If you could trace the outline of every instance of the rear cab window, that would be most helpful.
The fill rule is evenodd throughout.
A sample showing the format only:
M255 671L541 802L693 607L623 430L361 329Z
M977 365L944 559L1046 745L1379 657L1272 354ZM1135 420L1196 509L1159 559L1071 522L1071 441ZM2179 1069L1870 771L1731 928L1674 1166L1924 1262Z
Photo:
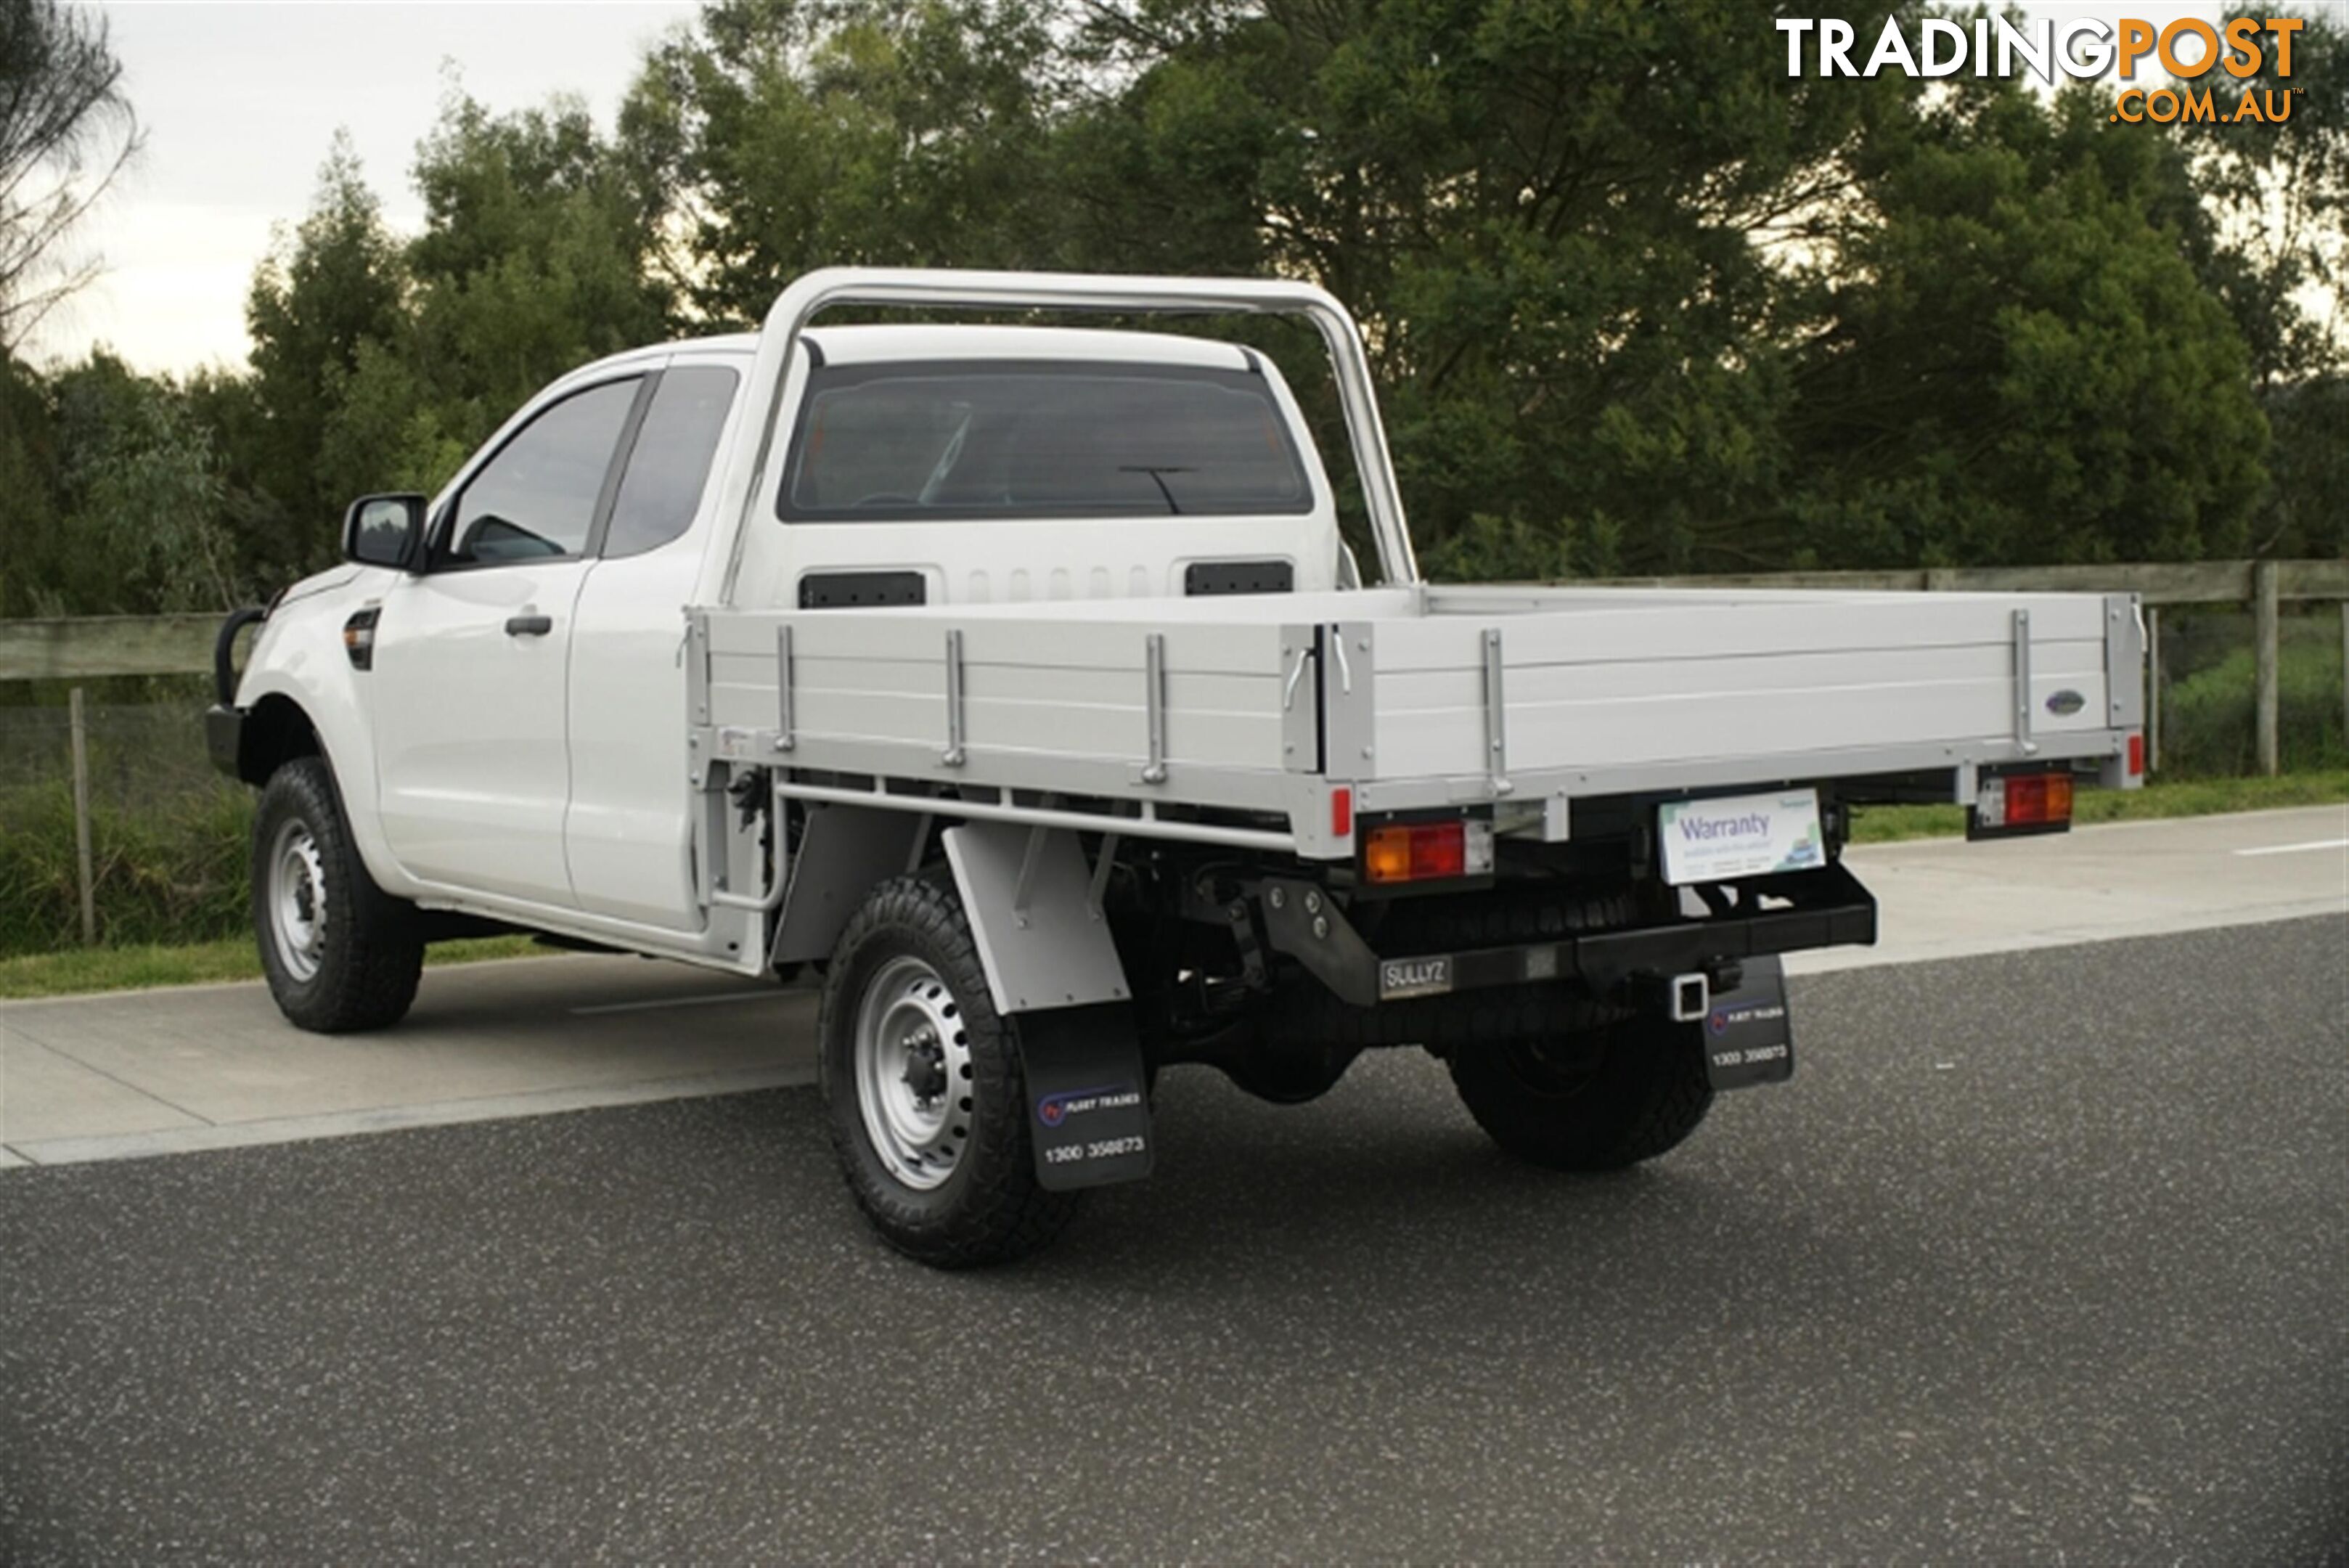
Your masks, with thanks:
M684 535L698 514L711 466L740 379L734 369L719 365L688 364L670 368L661 374L639 427L614 501L601 552L608 559L645 554Z
M1289 427L1266 378L1247 369L1089 360L941 361L843 364L814 369L799 416L777 511L786 522L862 522L1190 515L1299 514L1312 510L1312 490Z

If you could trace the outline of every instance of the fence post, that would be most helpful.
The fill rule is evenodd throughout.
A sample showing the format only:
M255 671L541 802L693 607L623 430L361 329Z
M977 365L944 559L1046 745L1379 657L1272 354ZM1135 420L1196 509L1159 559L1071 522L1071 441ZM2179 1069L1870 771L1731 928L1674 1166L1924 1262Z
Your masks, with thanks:
M2256 644L2255 692L2257 763L2262 774L2272 776L2280 773L2279 722L2279 602L2277 566L2273 559L2255 562L2252 576Z
M2146 610L2147 652L2147 772L2158 773L2160 766L2161 701L2160 613L2158 606L2148 606Z
M84 701L83 688L77 686L69 691L69 722L82 943L94 946L97 939L94 900L93 863Z

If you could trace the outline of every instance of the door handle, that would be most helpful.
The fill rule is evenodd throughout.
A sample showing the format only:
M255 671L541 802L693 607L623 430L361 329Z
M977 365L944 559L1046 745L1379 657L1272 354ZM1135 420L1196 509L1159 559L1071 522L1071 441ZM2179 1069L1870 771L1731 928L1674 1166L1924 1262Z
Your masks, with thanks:
M542 636L550 633L554 624L551 616L542 615L520 615L509 618L504 624L505 632L511 636Z

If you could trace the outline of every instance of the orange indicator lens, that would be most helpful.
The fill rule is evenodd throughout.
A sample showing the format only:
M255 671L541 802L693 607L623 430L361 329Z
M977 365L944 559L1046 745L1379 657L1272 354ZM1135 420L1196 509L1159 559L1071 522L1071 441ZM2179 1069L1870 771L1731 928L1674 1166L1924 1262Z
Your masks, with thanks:
M1379 884L1458 877L1468 875L1466 823L1456 820L1438 823L1387 825L1374 829L1368 835L1363 852L1364 874L1369 881Z

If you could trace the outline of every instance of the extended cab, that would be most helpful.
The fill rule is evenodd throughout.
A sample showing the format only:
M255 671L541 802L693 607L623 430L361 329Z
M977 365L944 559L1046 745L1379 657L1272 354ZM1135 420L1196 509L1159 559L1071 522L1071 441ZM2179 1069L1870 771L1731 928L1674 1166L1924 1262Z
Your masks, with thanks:
M329 1032L390 1025L408 1009L427 941L497 927L767 976L821 969L820 1075L841 1165L865 1215L900 1250L949 1266L1014 1256L1054 1234L1082 1188L1148 1173L1151 1086L1164 1065L1209 1062L1256 1095L1294 1102L1325 1092L1365 1047L1415 1044L1444 1060L1469 1111L1505 1148L1544 1166L1601 1170L1661 1155L1696 1128L1717 1090L1785 1079L1794 1064L1779 954L1875 939L1875 905L1839 857L1852 804L1957 799L1981 835L2060 829L2076 783L2133 786L2141 770L2138 611L2129 597L1443 587L1420 581L1354 324L1321 290L1274 282L834 270L794 283L758 334L646 348L574 371L521 410L437 496L367 496L346 518L345 562L223 627L213 755L262 791L253 858L254 923L273 993L295 1023ZM1253 348L1174 335L1021 326L810 326L842 304L941 310L1279 311L1307 317L1325 339L1379 566L1370 587L1340 537L1336 488L1280 372ZM231 639L261 621L241 678Z

